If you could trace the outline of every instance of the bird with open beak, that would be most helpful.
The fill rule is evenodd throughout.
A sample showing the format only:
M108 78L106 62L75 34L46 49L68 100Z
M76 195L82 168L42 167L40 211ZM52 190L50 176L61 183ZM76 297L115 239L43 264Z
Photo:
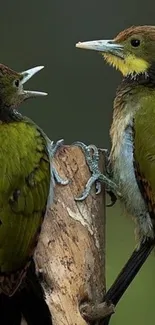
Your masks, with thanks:
M93 174L91 179L86 187L86 190L80 199L85 198L89 192L90 184L96 181L103 181L117 195L125 207L127 213L131 215L135 222L139 245L134 252L116 280L105 296L105 301L111 301L115 306L137 273L152 250L155 244L155 26L140 26L129 28L121 32L112 40L101 40L77 43L76 47L100 52L105 61L121 72L123 76L122 81L117 90L113 106L113 119L110 132L112 146L109 157L109 165L111 170L111 174L103 175L100 172L97 163L93 161L91 167ZM86 159L89 154L89 148L82 144L80 145L86 154ZM110 318L108 316L101 324L108 324Z
M54 179L64 185L68 182L61 180L51 164L53 156L61 144L61 140L55 145L50 141L40 127L28 118L23 116L18 110L20 104L29 98L48 95L44 92L24 90L25 83L35 74L41 70L44 66L39 66L20 73L14 71L0 63L0 306L4 296L10 298L15 294L22 284L27 274L39 236L44 217L48 207L49 202L53 197ZM6 299L10 305L12 300ZM7 322L3 322L1 317L2 324L8 324ZM8 314L3 317L9 317L9 308ZM48 323L43 320L41 324ZM42 319L46 319L42 313Z

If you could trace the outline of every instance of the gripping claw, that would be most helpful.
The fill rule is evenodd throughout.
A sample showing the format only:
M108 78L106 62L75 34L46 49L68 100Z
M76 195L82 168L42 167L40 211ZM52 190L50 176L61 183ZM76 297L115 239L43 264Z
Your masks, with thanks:
M51 159L54 157L58 149L64 144L64 140L62 139L60 140L58 140L54 145L54 142L53 141L49 141L48 144L48 149ZM53 165L51 169L52 177L53 179L54 177L55 182L61 185L67 185L69 182L69 180L66 180L62 179L54 166Z
M102 174L99 168L99 153L98 148L94 145L88 145L88 146L81 142L78 141L72 144L75 145L81 148L84 153L87 164L92 174L87 183L83 192L80 197L76 197L75 200L78 201L82 201L87 198L90 193L93 184L95 184L96 190L96 194L102 193L101 192L101 184L104 183L106 188L107 193L110 195L112 201L110 205L107 206L113 206L117 199L117 197L121 197L121 195L116 184L108 177L106 175Z

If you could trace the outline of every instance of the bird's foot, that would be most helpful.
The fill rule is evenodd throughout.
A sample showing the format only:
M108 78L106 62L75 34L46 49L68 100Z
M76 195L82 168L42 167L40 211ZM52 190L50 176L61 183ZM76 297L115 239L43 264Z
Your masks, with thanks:
M55 155L58 149L64 144L64 140L62 139L60 140L58 140L55 144L52 140L51 143L49 145L49 150L50 156L52 159ZM69 182L69 180L66 180L62 179L54 166L52 166L52 176L56 183L62 185L67 185Z
M106 172L107 176L101 173L100 169L99 168L99 153L98 148L94 145L88 145L88 146L81 142L76 142L72 144L75 145L81 148L85 155L85 158L88 166L92 174L87 183L83 192L80 197L75 198L76 201L82 201L87 198L89 194L93 184L95 184L96 190L96 194L99 194L101 191L101 184L104 183L105 185L106 192L110 195L111 200L111 204L107 206L111 206L116 202L117 198L117 197L121 197L121 195L118 189L118 187L109 177L108 156L106 152Z

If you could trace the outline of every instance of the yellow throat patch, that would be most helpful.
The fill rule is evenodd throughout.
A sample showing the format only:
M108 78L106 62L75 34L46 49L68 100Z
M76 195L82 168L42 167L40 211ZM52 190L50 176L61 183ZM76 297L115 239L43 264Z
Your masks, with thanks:
M122 59L118 57L111 54L103 54L104 57L108 64L112 65L114 67L118 70L125 76L135 73L137 74L147 72L147 71L149 67L149 63L143 59L139 58L134 55L130 54L125 57L125 59Z

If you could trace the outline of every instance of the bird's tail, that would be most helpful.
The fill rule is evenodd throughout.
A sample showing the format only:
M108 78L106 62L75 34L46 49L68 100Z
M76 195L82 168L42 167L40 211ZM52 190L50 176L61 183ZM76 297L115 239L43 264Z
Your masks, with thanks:
M153 249L155 244L154 240L150 239L148 239L140 245L139 249L134 250L134 251L128 261L123 268L113 284L107 292L104 298L105 302L114 304L115 307L119 301L133 280L139 271L149 255ZM108 325L110 320L111 316L107 316L106 318L100 321L99 325Z
M35 271L35 266L33 260L27 273L22 289L16 293L12 297L8 297L2 293L0 296L0 325L21 325L22 315L26 321L27 325L52 325L52 321L50 312L45 300L44 293Z
M43 289L37 276L35 270L35 265L33 261L32 262L28 270L23 289L19 292L18 297L18 303L20 307L20 310L26 321L28 325L52 325L51 313L50 312L47 304L46 303Z
M21 312L18 307L18 305L16 301L17 300L13 298L15 297L9 297L2 293L1 295L0 293L0 324L3 325L20 325L21 323Z

